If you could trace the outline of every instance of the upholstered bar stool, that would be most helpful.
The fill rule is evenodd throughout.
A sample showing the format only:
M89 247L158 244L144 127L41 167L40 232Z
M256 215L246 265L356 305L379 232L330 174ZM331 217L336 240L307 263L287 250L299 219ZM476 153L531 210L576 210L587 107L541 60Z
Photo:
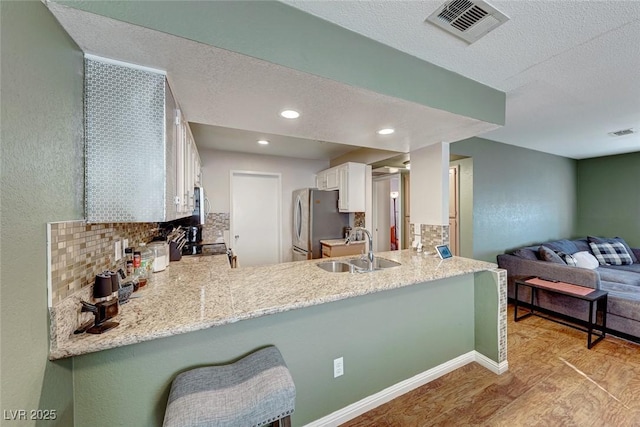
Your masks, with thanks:
M295 396L295 385L279 350L274 345L259 350L233 363L226 365L197 368L179 374L172 384L162 427L258 427L268 425L290 427L290 415L294 412Z

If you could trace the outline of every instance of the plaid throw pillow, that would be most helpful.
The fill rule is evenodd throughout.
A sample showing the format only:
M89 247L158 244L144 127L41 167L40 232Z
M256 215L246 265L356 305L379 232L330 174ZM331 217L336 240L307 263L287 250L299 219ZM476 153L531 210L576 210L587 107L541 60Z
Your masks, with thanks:
M613 242L611 243L589 243L591 250L601 265L627 265L633 263L631 258L624 245L619 242Z

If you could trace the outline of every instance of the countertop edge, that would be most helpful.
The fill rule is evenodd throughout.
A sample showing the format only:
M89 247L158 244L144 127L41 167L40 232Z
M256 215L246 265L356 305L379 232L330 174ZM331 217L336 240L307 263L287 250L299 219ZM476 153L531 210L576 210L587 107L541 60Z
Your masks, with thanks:
M57 360L70 357L83 355L177 335L235 323L243 320L247 320L347 299L406 287L484 271L490 271L498 268L497 264L481 261L469 260L469 264L464 270L454 271L439 270L441 261L431 274L399 280L392 280L382 286L355 286L343 291L305 300L305 299L296 300L279 306L268 306L243 310L233 302L233 291L228 283L221 282L218 290L229 293L231 304L230 313L215 319L211 318L169 327L136 332L124 336L120 334L111 337L104 335L105 340L101 341L97 339L89 340L70 337L65 346L52 340L50 344L49 360ZM246 280L253 281L256 274L269 267L253 267L246 269ZM356 273L364 279L374 277L367 275L379 273ZM381 254L393 259L393 252L386 252ZM311 260L305 262L312 264L321 260ZM233 272L243 274L241 268ZM288 268L279 263L280 269ZM326 273L332 275L342 273ZM219 267L211 266L213 270ZM326 276L334 278L339 276Z

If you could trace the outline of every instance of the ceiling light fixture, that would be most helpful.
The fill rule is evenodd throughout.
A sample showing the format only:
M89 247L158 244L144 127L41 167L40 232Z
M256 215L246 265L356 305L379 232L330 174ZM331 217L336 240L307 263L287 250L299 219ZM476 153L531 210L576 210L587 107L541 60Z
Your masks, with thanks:
M396 131L392 128L384 128L377 131L377 133L381 135L387 135L392 134Z
M257 143L263 145L268 145L269 143L269 141L267 140L258 140Z
M295 119L299 117L300 115L300 113L294 110L284 110L279 114L283 117L289 119Z
M399 169L395 167L388 167L389 173L393 174L398 172Z
M410 161L406 161L402 163L404 164L406 169L409 170L410 170Z

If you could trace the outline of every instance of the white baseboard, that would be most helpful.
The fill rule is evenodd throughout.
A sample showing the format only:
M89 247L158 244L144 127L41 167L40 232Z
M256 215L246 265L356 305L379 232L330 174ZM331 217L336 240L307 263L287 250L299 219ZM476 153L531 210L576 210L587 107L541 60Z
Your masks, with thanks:
M350 405L312 422L304 427L335 427L346 422L406 393L430 382L444 375L470 363L475 361L487 369L497 374L500 374L508 370L508 364L506 361L500 364L475 351L471 351L458 357L389 387Z
M476 362L487 369L499 375L507 371L508 371L508 360L501 363L496 362L482 354L474 350L475 356L475 362Z

